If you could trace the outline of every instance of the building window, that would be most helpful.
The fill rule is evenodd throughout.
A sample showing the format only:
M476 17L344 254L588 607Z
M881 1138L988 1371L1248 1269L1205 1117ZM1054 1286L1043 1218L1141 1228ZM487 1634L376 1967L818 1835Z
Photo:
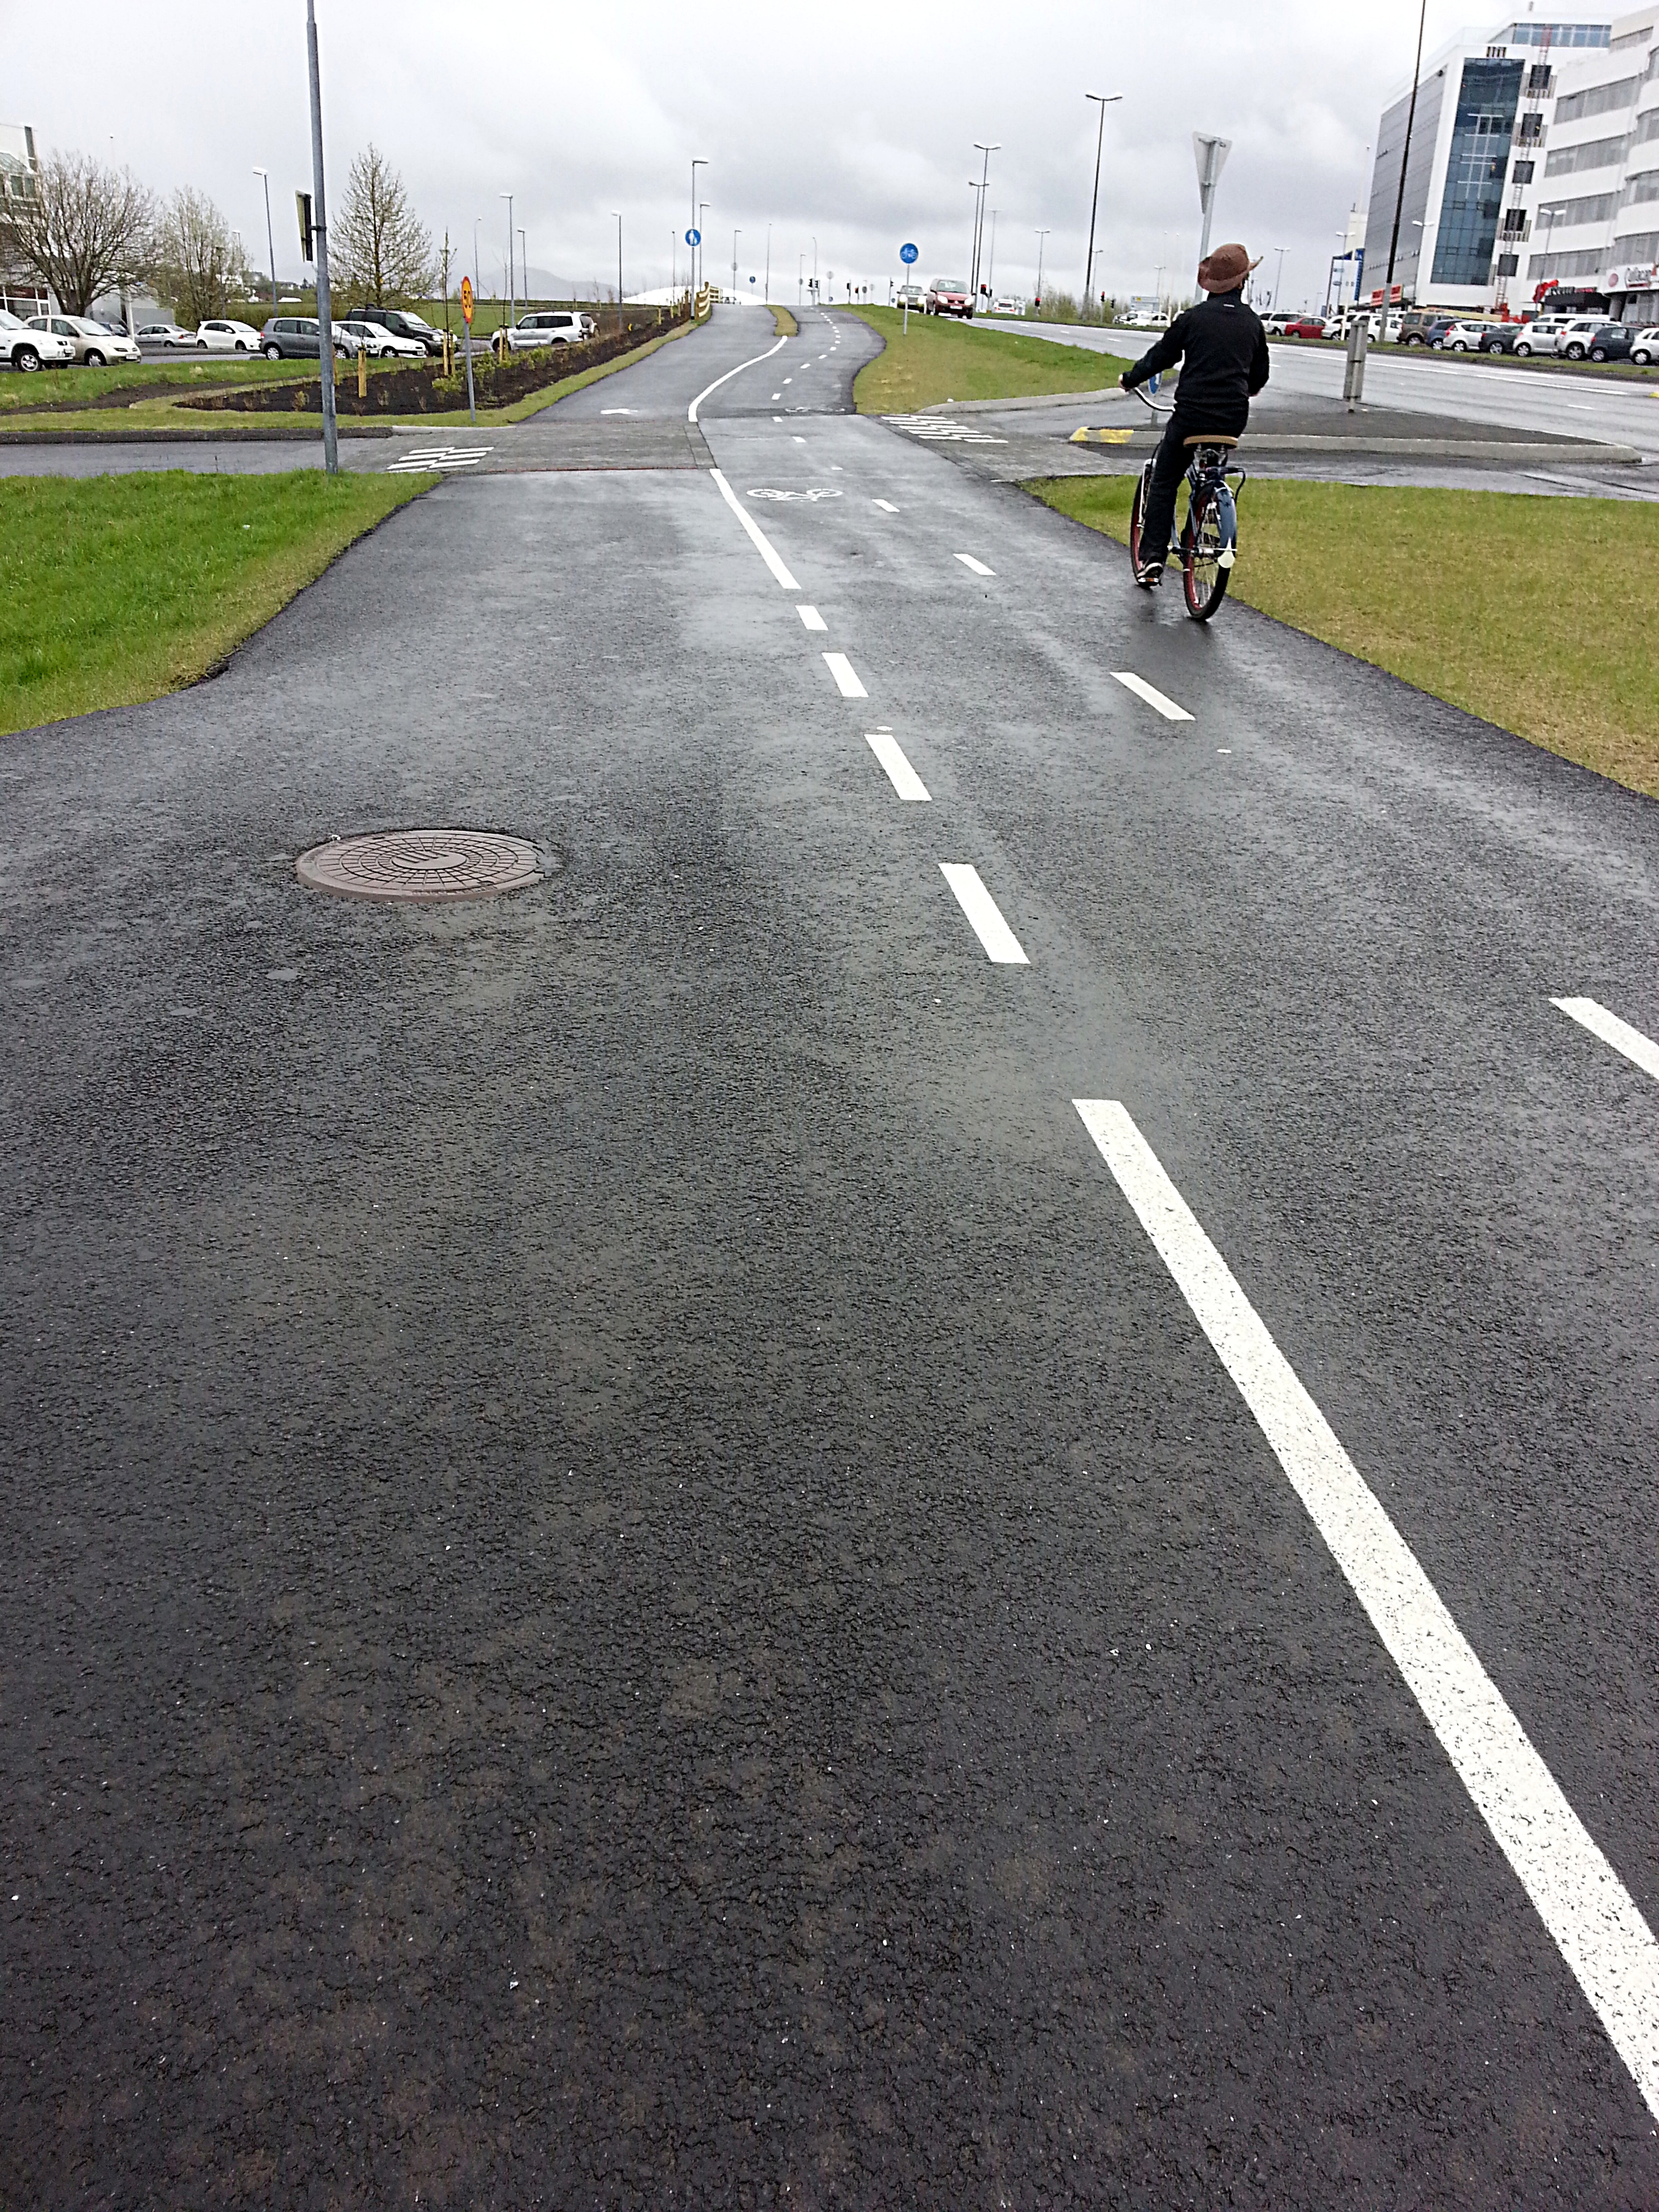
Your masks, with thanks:
M1634 76L1618 82L1562 96L1556 104L1555 119L1558 125L1625 109L1632 106L1643 79Z
M1525 236L1527 218L1524 208L1512 207L1504 212L1502 234L1507 240Z
M1615 191L1539 204L1535 217L1540 227L1547 223L1554 228L1610 222L1617 211L1620 197Z
M1516 143L1523 145L1535 145L1541 143L1544 134L1544 125L1541 112L1531 112L1522 117L1518 130L1516 134Z
M1499 254L1494 265L1494 274L1500 278L1512 277L1517 274L1519 256L1513 252Z
M1547 94L1553 82L1553 70L1547 63L1530 65L1527 72L1525 89L1528 98L1541 97Z
M1622 204L1627 205L1659 200L1659 171L1650 171L1629 179L1625 186L1622 197Z
M1481 287L1488 282L1523 67L1518 61L1471 59L1464 61L1435 245L1431 281L1437 284Z
M1529 257L1528 276L1533 281L1547 278L1569 279L1599 274L1607 257L1604 249L1597 248L1566 252L1534 252Z
M1655 24L1650 23L1609 40L1609 52L1621 52L1644 44L1653 38Z
M1514 163L1511 173L1511 182L1517 187L1530 185L1534 180L1535 164L1531 159L1518 160Z
M1545 172L1546 179L1622 164L1630 143L1628 137L1620 137L1584 143L1574 147L1555 149L1547 157Z
M1605 258L1633 264L1659 261L1659 231L1644 234L1632 234L1616 239L1611 253Z

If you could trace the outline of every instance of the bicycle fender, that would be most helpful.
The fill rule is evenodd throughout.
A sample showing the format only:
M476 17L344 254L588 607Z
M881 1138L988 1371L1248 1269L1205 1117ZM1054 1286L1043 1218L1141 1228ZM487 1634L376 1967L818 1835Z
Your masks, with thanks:
M1222 549L1218 556L1218 564L1224 568L1229 568L1235 564L1237 556L1237 521L1236 503L1231 489L1224 483L1217 488L1215 498L1223 540Z

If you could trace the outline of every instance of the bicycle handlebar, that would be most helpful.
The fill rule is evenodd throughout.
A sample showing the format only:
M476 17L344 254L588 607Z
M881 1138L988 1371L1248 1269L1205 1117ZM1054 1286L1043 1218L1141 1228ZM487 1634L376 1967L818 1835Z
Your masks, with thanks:
M1164 419L1173 413L1173 404L1168 407L1159 407L1151 395L1157 391L1161 381L1161 376L1154 375L1146 386L1139 385L1131 387L1136 397L1156 416Z

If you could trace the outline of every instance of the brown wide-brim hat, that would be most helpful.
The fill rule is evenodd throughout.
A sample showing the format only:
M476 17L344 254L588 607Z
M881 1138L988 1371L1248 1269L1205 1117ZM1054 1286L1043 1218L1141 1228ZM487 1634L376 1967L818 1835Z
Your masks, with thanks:
M1201 289L1212 294L1223 294L1237 289L1259 262L1251 260L1245 247L1237 242L1225 244L1213 252L1200 264L1196 279Z

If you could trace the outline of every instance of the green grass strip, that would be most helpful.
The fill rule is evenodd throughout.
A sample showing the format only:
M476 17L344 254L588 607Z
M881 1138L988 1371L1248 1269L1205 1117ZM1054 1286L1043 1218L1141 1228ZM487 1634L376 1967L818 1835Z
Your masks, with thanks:
M1127 362L1116 357L1026 335L977 328L952 319L911 314L907 334L901 310L855 307L852 310L886 340L884 351L860 372L854 384L855 407L862 414L904 414L951 399L963 401L1102 390L1115 383Z
M1255 479L1240 500L1240 554L1230 590L1243 602L1544 748L1644 794L1659 797L1659 637L1647 588L1631 589L1631 579L1650 577L1659 559L1659 507L1643 503L1455 489L1354 486ZM1133 477L1051 479L1026 486L1054 508L1127 544Z
M0 733L161 696L198 679L323 572L346 547L436 479L428 476L328 476L310 469L271 475L225 476L168 471L146 475L0 479Z

